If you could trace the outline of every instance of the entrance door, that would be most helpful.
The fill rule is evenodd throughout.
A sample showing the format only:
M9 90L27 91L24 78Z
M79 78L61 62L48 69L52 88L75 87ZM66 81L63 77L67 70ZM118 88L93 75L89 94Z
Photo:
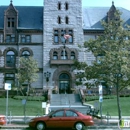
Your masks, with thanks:
M59 93L70 93L70 78L68 74L64 73L62 73L59 77Z

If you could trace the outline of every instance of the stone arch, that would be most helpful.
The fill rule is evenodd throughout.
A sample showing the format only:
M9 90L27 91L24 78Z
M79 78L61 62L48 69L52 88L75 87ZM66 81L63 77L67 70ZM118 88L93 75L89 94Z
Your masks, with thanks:
M30 56L33 56L33 52L30 48L26 47L25 47L21 49L20 50L19 55L21 56L23 51L28 51L30 54Z
M58 53L58 59L61 59L61 53L64 48L65 48L65 49L67 53L68 59L70 59L71 54L72 50L75 54L75 59L78 59L78 53L77 49L72 48L72 49L69 48L65 46L63 46L59 48L55 48L51 49L49 55L50 53L50 59L53 59L53 53L56 52Z
M5 54L9 51L13 51L15 54L15 56L18 56L18 53L16 49L11 47L9 47L5 49L3 53L5 57L7 55Z
M57 88L59 88L59 78L60 74L65 73L69 75L70 77L70 89L71 89L73 85L74 87L74 82L75 76L71 70L70 71L70 66L67 66L63 65L65 66L60 66L55 70L53 74L52 79L54 83L54 87Z

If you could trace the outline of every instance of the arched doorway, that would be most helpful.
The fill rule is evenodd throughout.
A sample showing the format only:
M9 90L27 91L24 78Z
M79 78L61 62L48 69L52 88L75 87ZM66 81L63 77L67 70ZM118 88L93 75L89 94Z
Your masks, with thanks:
M61 75L60 73L59 80L59 93L70 93L70 76L68 74L64 73L62 73Z

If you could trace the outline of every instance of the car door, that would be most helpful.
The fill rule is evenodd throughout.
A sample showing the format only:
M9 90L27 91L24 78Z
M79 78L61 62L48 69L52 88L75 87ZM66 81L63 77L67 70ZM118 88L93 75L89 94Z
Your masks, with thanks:
M64 117L64 110L61 110L54 112L48 119L46 122L47 127L50 128L59 128L63 126L63 122L62 118Z
M75 122L79 119L79 118L78 114L74 111L70 110L66 110L65 113L65 115L62 119L64 123L65 126L63 127L70 128L74 127Z

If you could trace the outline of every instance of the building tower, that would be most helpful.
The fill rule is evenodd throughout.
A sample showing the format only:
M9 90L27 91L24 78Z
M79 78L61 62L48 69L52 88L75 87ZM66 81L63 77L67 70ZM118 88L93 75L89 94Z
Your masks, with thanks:
M82 18L82 1L80 0L44 0L43 21L43 66L44 76L43 80L44 84L43 87L46 88L48 87L55 88L60 92L58 93L62 93L66 92L69 93L71 92L71 88L75 86L74 83L75 76L73 72L72 71L74 67L74 60L84 61L84 53L81 51L77 51L79 50L78 45L82 45L83 43L83 39ZM70 36L67 39L66 36Z

